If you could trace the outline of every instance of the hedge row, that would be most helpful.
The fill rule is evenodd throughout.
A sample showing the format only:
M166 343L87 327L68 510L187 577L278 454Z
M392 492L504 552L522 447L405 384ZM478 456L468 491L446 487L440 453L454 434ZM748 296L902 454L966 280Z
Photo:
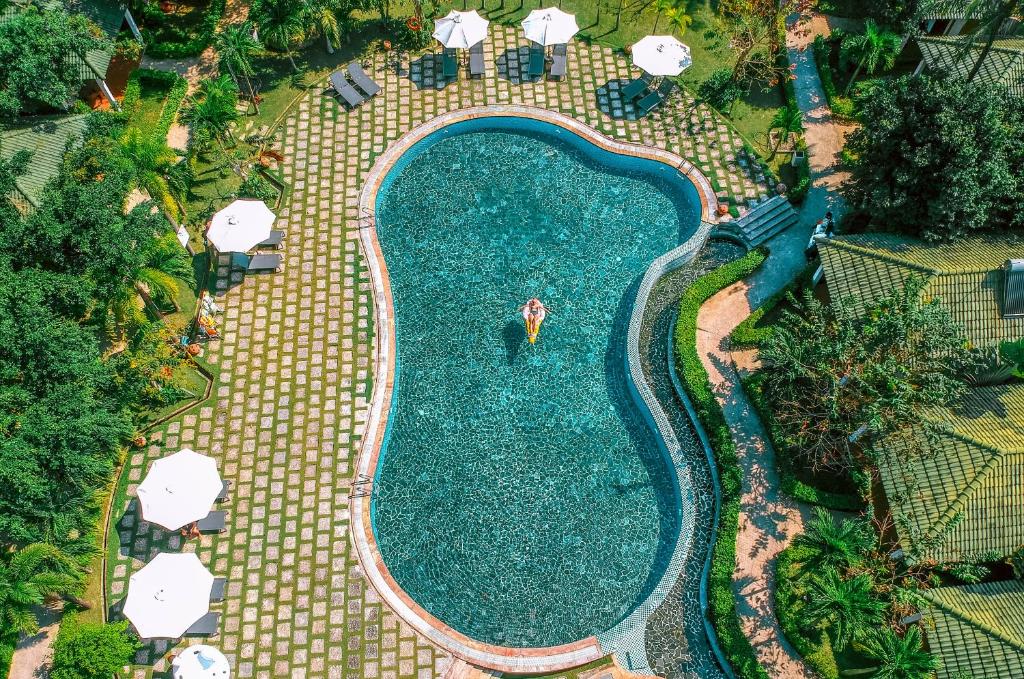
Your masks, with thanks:
M201 22L195 27L195 31L187 41L181 42L161 41L146 45L146 55L152 58L170 59L197 56L211 44L218 24L224 12L226 0L212 0ZM144 39L147 34L143 33Z
M825 97L828 101L828 106L832 111L832 115L838 118L852 119L855 113L852 98L840 96L832 77L832 44L822 35L814 37L814 61L818 68L818 76L821 80L821 87L825 92Z
M797 294L800 289L813 287L813 276L818 266L816 262L808 265L791 283L764 302L736 327L730 336L730 343L731 347L746 348L759 347L773 333L773 326L758 327L765 315L772 311L791 294Z
M739 621L732 585L732 577L736 563L736 541L742 478L734 442L720 406L716 399L696 348L696 323L699 310L703 303L717 292L752 273L766 260L768 250L760 248L699 278L684 292L674 335L678 373L712 445L721 485L721 512L718 538L713 550L709 581L709 599L710 617L722 651L739 679L767 679L768 675L758 662L756 654Z
M800 622L800 608L804 591L798 585L801 552L799 547L790 546L778 554L775 566L775 595L776 613L784 635L794 648L813 669L824 679L839 679L840 675L828 635L818 632L813 639L803 632Z

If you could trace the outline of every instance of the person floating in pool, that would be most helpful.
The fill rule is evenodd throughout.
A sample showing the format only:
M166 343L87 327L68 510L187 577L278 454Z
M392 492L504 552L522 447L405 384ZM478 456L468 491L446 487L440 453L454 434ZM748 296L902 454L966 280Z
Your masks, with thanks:
M520 308L525 324L528 340L530 344L534 344L538 335L541 325L545 318L548 310L542 302L537 298L532 298Z

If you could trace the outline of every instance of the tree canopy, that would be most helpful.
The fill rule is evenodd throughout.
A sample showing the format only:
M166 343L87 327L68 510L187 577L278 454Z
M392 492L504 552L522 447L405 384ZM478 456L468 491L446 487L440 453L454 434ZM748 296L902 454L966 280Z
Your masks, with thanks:
M83 15L68 13L61 8L41 10L30 5L26 10L0 25L0 119L12 119L24 111L40 107L65 108L80 87L80 59L87 51L104 47L108 41L100 30Z
M140 646L138 639L129 632L127 621L105 624L81 622L72 616L63 621L55 642L50 675L51 679L106 679L119 675L123 667L131 663L134 653Z
M1002 86L920 76L898 78L883 88L876 88L863 103L863 125L849 137L847 149L855 159L848 187L852 205L859 207L874 228L901 232L933 240L951 240L982 230L1020 230L1024 225L1024 102L1009 95Z

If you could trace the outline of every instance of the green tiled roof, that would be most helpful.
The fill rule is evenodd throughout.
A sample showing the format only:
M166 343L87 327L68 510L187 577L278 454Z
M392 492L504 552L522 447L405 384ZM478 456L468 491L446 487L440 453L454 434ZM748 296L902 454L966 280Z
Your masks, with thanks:
M1024 98L1024 38L1000 38L995 41L976 78L979 82L1003 84L1016 96ZM917 41L924 60L930 70L966 78L972 70L984 46L980 41L971 44L969 54L965 54L965 45L962 39L941 37L920 37Z
M926 0L922 5L922 19L926 20L959 19L976 19L983 15L989 8L998 6L1000 0L988 0L987 4L970 0Z
M970 561L991 550L1005 556L1024 547L1024 385L1011 384L974 389L956 408L934 409L923 418L931 433L922 426L888 437L877 446L880 476L901 543L913 560Z
M1007 259L1024 258L1024 240L1005 237L966 238L956 243L936 245L894 234L859 234L819 240L819 249L829 292L833 299L854 299L867 304L901 287L914 274L927 279L923 294L927 299L938 298L958 323L962 324L969 339L977 345L989 345L1024 336L1024 318L1003 318L1002 306L1004 275L1002 268Z
M928 647L943 663L937 674L938 679L954 679L966 675L974 679L1008 679L1012 677L1024 677L1024 582L1009 581L954 587L937 588L923 593L931 605L926 612L924 620Z
M33 207L37 207L45 184L59 171L70 137L80 138L86 127L87 116L82 114L68 116L46 116L30 119L14 128L0 132L0 158L7 160L20 151L29 151L32 155L25 174L16 180L18 190Z
M106 37L113 41L116 37L124 20L126 6L116 0L42 0L36 5L46 9L65 8L68 13L78 13L83 14L96 24ZM79 66L81 81L85 81L97 78L104 79L115 50L112 43L107 49L97 50L90 50L84 54L73 55ZM21 0L16 0L0 12L0 23L12 19L29 4Z

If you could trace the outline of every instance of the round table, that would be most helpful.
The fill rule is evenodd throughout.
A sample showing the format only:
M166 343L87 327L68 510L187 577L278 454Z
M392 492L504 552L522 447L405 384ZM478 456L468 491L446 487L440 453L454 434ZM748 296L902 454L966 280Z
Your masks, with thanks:
M174 679L229 679L231 674L229 662L222 652L214 647L206 645L192 645L181 651L174 659L172 663L172 672Z

